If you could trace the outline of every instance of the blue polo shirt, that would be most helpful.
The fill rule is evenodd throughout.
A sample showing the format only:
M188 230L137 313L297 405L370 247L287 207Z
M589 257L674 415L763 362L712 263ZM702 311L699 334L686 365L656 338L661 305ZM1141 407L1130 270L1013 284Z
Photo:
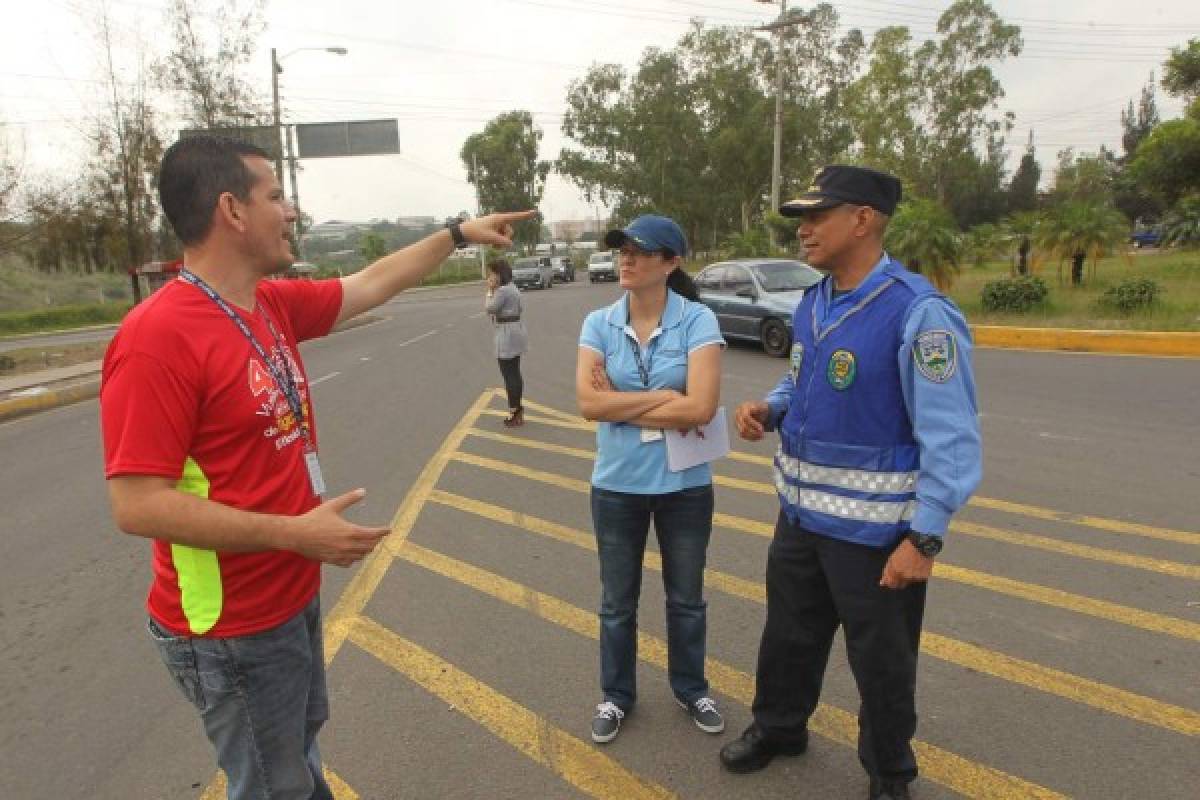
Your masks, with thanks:
M689 354L706 345L725 345L715 315L706 305L688 300L668 289L663 318L642 348L628 322L628 292L612 305L589 313L583 325L579 345L602 355L611 384L619 391L670 389L685 393ZM707 463L679 472L670 472L667 467L665 441L641 442L641 427L625 423L598 422L597 453L592 479L592 485L605 490L641 494L663 494L712 483L711 470ZM639 349L647 378L644 382L634 350Z

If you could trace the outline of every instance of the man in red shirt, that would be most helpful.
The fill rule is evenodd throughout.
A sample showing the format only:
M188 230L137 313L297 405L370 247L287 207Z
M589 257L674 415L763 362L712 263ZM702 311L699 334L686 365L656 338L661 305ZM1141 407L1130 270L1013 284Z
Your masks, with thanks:
M263 281L294 262L287 234L297 213L286 201L265 152L249 145L211 136L181 139L164 154L159 181L162 209L185 248L182 274L126 316L104 360L101 411L110 502L120 530L153 539L153 581L147 601L148 627L173 678L198 710L228 781L229 798L332 799L322 773L316 735L328 715L319 612L320 564L349 566L368 555L389 529L350 523L341 513L364 496L362 488L324 502L315 422L298 342L325 335L338 323L374 307L421 280L458 247L468 242L508 247L514 223L536 212L496 214L457 224L387 256L348 278L324 281Z

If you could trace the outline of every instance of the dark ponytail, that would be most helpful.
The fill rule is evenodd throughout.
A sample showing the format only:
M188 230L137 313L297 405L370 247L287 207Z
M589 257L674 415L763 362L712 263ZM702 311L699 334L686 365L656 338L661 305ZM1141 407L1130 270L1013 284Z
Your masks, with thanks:
M695 282L691 277L681 266L677 266L668 276L666 283L668 288L688 300L699 303L699 295ZM664 258L671 259L677 256L672 250L665 248L662 252Z

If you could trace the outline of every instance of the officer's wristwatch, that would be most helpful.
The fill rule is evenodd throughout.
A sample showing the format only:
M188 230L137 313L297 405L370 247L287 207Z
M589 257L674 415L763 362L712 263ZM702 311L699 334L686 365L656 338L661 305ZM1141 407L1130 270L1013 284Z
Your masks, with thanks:
M931 558L937 555L941 550L943 546L943 537L930 534L925 534L914 531L909 531L906 537L921 554Z
M461 229L460 223L456 220L447 224L446 227L449 231L456 249L460 249L466 247L468 243Z

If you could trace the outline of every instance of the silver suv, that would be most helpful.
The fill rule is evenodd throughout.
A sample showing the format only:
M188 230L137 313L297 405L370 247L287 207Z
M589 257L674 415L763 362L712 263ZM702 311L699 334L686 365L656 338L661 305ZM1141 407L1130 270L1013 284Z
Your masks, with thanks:
M554 277L550 257L546 256L537 256L517 259L512 266L513 283L520 289L535 287L545 289L552 288Z

